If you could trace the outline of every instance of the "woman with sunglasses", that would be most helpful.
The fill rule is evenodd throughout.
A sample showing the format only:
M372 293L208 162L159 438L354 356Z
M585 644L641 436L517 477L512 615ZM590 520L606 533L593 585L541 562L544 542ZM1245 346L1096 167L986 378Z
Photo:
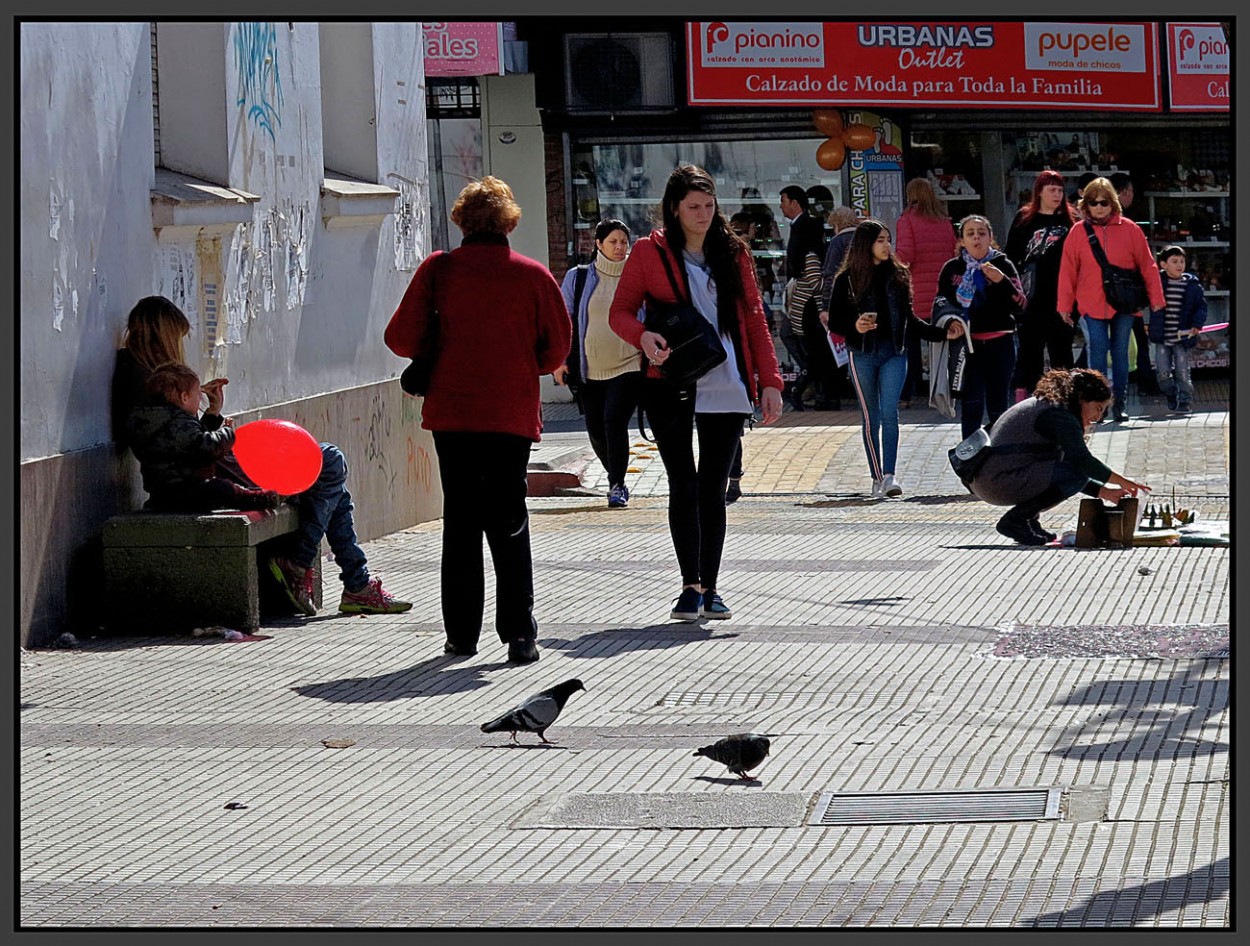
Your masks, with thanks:
M1117 312L1107 299L1103 287L1103 272L1091 246L1091 239L1097 239L1109 264L1137 271L1143 278L1152 314L1166 307L1158 269L1144 233L1137 224L1123 216L1116 189L1106 177L1097 177L1085 187L1077 207L1082 220L1069 231L1065 239L1060 267L1057 304L1059 316L1072 325L1073 306L1078 311L1088 344L1088 366L1099 371L1105 368L1110 350L1113 400L1110 410L1112 418L1119 423L1129 419L1125 409L1129 369L1128 348L1134 319L1141 316L1141 312Z

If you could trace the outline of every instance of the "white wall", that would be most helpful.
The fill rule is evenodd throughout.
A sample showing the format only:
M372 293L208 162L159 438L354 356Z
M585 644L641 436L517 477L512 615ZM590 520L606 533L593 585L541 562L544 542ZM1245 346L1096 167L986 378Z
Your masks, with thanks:
M171 24L158 28L161 152L178 171L210 175L208 183L256 195L249 220L238 225L153 227L151 192L156 182L150 34L147 22L20 24L20 450L23 497L73 496L73 504L22 510L22 640L33 623L54 624L65 600L74 594L71 562L107 516L134 504L133 461L112 456L108 393L128 311L141 296L158 293L173 297L193 322L186 355L204 376L227 376L226 412L298 417L319 437L339 443L348 455L363 540L438 515L439 495L418 413L398 404L397 377L404 364L384 347L383 330L429 244L423 65L419 23L366 24L373 46L369 69L345 77L355 88L329 91L335 133L362 121L374 130L374 183L401 192L393 214L325 223L321 191L325 175L319 25L282 23ZM102 473L111 469L115 482L101 485Z

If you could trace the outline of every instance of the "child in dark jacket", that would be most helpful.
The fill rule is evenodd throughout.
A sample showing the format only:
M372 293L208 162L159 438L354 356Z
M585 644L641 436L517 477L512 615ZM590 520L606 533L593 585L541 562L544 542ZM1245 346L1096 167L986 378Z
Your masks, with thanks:
M129 442L140 464L143 484L150 497L144 508L156 511L207 511L218 508L251 509L275 508L282 503L282 496L272 491L245 487L213 474L213 463L230 451L235 439L231 419L208 413L198 416L201 393L200 380L194 371L185 365L170 363L155 369L145 385L145 400L132 410L127 422Z
M1173 245L1162 250L1159 256L1166 307L1151 312L1148 329L1148 336L1152 346L1157 380L1167 398L1169 408L1174 412L1185 413L1190 409L1193 392L1190 363L1190 350L1197 345L1197 336L1207 319L1207 304L1201 284L1195 275L1185 271L1186 255L1181 247Z

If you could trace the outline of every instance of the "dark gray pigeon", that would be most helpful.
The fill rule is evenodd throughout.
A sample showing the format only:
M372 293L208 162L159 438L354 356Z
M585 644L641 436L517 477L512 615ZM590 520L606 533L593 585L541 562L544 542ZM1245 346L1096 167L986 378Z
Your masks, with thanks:
M517 733L521 730L538 734L542 743L555 744L545 738L545 730L555 722L572 693L585 688L579 679L570 679L526 698L522 703L497 718L481 725L481 731L487 733L509 731L513 742L518 742Z
M760 765L769 753L770 741L766 736L750 733L731 735L719 740L711 745L699 748L693 755L704 756L721 763L743 780L758 781L755 777L748 775L747 771Z

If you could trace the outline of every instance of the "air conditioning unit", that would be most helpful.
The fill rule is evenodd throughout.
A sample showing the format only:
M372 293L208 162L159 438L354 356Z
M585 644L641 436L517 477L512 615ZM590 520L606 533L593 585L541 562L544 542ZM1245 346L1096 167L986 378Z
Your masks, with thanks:
M672 41L668 33L574 33L565 35L565 100L569 112L602 114L674 109Z

